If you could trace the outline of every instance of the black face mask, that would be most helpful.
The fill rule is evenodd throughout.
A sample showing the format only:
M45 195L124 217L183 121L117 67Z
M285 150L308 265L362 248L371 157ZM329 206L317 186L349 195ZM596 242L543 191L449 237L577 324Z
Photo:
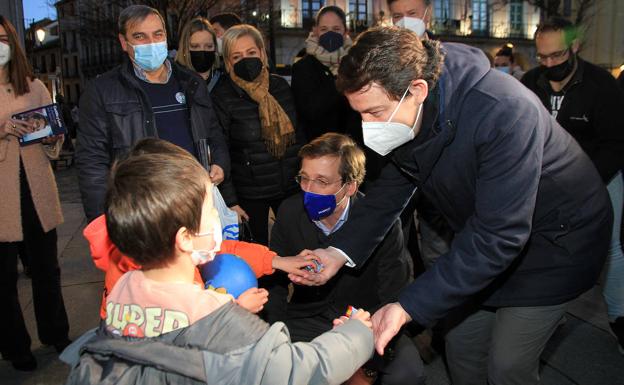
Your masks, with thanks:
M333 52L341 48L344 44L344 39L343 35L333 31L329 31L322 34L319 38L319 45L329 52Z
M263 68L263 64L260 58L254 57L247 57L249 58L244 58L235 63L233 67L234 73L240 78L246 81L251 82L257 78L260 74Z
M214 51L190 51L190 55L191 63L193 67L197 72L202 73L208 72L212 67L215 61L216 56Z
M542 70L545 76L548 80L556 82L560 82L571 74L574 69L575 62L576 56L570 51L569 57L566 61L557 65L550 67L542 66Z

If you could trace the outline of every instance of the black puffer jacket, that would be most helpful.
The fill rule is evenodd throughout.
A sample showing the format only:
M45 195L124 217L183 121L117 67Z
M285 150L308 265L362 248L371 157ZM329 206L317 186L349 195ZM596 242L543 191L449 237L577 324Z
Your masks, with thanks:
M107 179L110 167L114 160L127 154L133 145L140 140L147 137L158 137L154 116L149 99L138 82L130 61L126 60L123 64L96 78L87 87L80 100L80 128L77 138L77 149L76 153L79 184L86 216L90 221L103 213ZM212 102L201 78L193 72L177 64L172 62L172 74L177 80L184 91L188 107L192 139L195 144L200 139L208 139L212 155L212 162L222 167L227 176L229 169L229 157L225 140L212 106Z
M277 159L269 153L262 137L262 131L257 103L251 99L247 93L232 82L228 75L223 75L219 83L213 90L211 94L219 120L224 130L225 136L228 141L231 160L231 177L219 186L227 206L238 205L238 198L249 199L277 199L291 195L300 190L294 179L298 172L299 166L298 151L303 140L297 126L295 107L290 87L284 79L276 75L270 75L269 91L283 108L293 124L296 134L296 143L288 147L282 159Z

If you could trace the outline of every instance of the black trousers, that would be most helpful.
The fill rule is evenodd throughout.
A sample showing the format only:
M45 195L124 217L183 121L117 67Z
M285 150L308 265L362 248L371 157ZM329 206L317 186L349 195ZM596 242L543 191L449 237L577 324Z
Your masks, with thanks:
M20 173L22 225L24 237L23 242L0 242L0 303L3 309L3 313L0 317L0 350L5 357L18 357L30 353L31 340L25 325L17 290L17 264L18 248L22 245L30 258L30 262L33 299L38 335L40 340L43 344L51 345L66 340L68 336L69 326L61 290L60 275L60 269L57 257L57 235L55 230L44 233L31 197L31 193L22 168Z
M268 246L268 219L269 209L272 209L276 215L279 207L282 202L286 197L283 197L278 199L255 200L245 199L239 199L239 204L250 218L248 222L251 231L253 235L253 242Z

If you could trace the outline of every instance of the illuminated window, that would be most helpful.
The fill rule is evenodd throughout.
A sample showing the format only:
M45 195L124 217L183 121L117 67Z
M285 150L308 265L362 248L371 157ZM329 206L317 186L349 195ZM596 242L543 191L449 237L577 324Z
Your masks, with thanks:
M322 8L324 4L324 0L302 0L302 15L304 19L308 18L309 19L315 19L316 15L320 8Z
M476 32L488 32L488 0L473 0L472 6L472 30Z
M449 19L450 9L450 0L438 0L440 1L435 1L434 6L434 16L435 20L441 23L443 23L447 20Z
M368 13L367 0L349 0L349 12L352 16L351 23L354 23L351 28L352 30L359 31L368 27Z
M514 0L510 2L509 7L510 12L509 15L510 29L512 34L516 35L522 33L523 29L523 12L524 14L523 5L523 0Z

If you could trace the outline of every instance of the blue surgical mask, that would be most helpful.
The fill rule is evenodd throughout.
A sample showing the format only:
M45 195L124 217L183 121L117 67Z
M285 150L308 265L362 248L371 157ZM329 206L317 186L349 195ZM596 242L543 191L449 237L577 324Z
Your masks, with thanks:
M145 71L153 71L161 67L168 55L167 45L167 41L161 41L163 42L135 45L128 43L134 50L134 62Z
M327 195L304 191L304 206L310 219L314 221L320 220L332 214L336 208L346 197L346 194L340 202L336 202L336 195L344 188L345 184L334 194L329 194Z
M510 68L509 66L498 66L500 67L496 67L496 69L502 72L509 74L511 73Z

